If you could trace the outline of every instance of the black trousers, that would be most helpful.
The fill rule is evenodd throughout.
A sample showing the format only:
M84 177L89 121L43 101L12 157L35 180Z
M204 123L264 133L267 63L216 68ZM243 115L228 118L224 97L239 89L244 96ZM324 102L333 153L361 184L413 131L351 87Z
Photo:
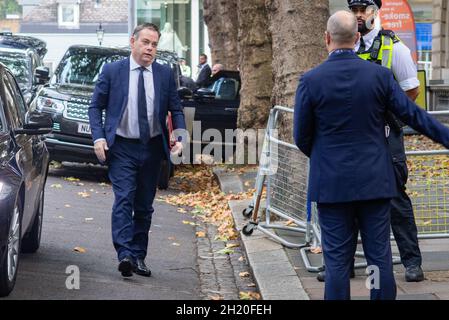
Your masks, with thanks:
M394 167L398 193L398 197L391 199L391 224L393 233L399 250L402 263L406 268L413 265L417 266L421 266L422 262L422 258L418 243L417 230L411 201L406 192L406 187L405 187L408 177L408 171L406 161L394 162Z

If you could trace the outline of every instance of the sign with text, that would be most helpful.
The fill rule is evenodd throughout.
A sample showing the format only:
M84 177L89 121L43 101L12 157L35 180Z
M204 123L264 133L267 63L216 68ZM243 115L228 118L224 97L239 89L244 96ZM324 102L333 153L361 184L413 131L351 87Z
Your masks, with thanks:
M410 6L406 0L384 0L382 3L382 7L379 14L382 27L385 29L394 31L404 43L411 51L414 60L417 61L417 54L416 31L414 16Z

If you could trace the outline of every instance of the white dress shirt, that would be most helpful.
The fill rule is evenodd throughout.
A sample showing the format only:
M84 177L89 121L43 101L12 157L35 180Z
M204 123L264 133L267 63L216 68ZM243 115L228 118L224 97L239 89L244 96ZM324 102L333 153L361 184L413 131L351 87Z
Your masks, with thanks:
M417 77L417 68L412 58L410 49L406 45L401 42L398 42L393 45L392 65L391 69L393 73L401 88L405 91L407 91L418 87L420 83ZM380 28L376 27L363 37L367 51L371 47L373 43L375 38L379 32ZM360 40L356 45L355 50L358 51L360 44Z
M138 117L138 83L140 72L139 68L141 67L130 55L130 68L129 85L128 102L119 125L117 129L116 134L126 138L135 139L139 139L140 137ZM149 66L144 69L144 83L147 106L147 115L150 126L150 134L152 138L160 133L157 127L155 129L154 108L154 87L152 65Z

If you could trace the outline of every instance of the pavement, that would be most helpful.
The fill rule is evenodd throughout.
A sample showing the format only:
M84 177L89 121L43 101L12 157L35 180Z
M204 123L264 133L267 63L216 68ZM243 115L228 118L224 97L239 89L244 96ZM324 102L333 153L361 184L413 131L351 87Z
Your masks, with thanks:
M100 181L107 181L105 168L91 167L65 167L61 169L52 169L47 179L41 247L36 254L22 254L15 288L7 299L21 299L96 300L101 299L124 300L193 300L202 299L197 258L195 228L182 222L188 218L178 213L177 208L159 201L154 202L155 209L150 236L149 252L146 261L152 271L152 276L148 278L135 275L127 279L123 278L117 270L118 262L112 243L110 227L111 208L114 199L111 186ZM75 269L79 271L79 290L75 285ZM64 180L63 177L76 177L79 181ZM158 196L168 193L159 191Z
M263 300L322 300L324 296L324 283L316 281L316 273L307 271L298 249L288 249L256 229L251 236L247 236L240 232L244 251ZM423 259L423 268L426 280L418 283L407 283L404 278L404 269L402 265L395 265L394 269L397 286L397 300L449 300L449 239L434 239L424 240L419 241ZM256 171L241 174L220 169L214 171L221 187L224 192L239 192L239 188L244 188L249 185L253 189ZM351 294L353 300L369 300L369 290L365 287L366 278L364 269L356 269L356 278L351 280ZM248 221L241 213L250 203L250 199L241 201L229 201L237 230L241 231ZM287 240L294 243L303 243L305 238L302 234L284 231L277 231L278 235ZM312 265L321 266L322 254L308 254ZM397 255L398 251L394 240L392 246L393 255Z

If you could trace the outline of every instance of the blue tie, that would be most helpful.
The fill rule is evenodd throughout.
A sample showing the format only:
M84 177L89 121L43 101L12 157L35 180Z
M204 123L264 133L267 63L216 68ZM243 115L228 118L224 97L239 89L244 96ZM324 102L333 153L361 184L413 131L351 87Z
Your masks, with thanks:
M144 143L148 143L150 136L149 128L149 124L147 112L147 106L145 89L144 84L144 78L143 74L145 69L144 67L139 67L140 72L139 76L138 85L138 119L140 136L140 140Z

